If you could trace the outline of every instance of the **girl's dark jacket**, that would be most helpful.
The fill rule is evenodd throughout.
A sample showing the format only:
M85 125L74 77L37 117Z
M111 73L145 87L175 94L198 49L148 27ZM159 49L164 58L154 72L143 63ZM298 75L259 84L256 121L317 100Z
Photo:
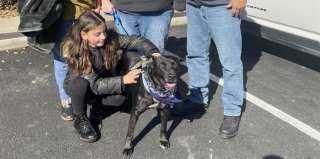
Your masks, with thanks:
M107 70L104 64L104 50L101 48L89 46L91 57L91 61L92 67L95 72L87 74L81 76L89 81L92 92L97 95L121 94L122 94L124 90L124 86L122 76L116 76L112 77L111 70ZM123 50L121 51L116 51L124 53L127 50L138 50L146 55L150 55L153 53L159 53L158 49L153 43L146 39L142 37L135 35L121 35L115 32L116 31L109 30L107 33L108 40L107 38L106 41L113 39L119 44L117 50ZM75 78L75 71L69 68L63 85L64 89L69 96L70 94L67 88L71 80Z

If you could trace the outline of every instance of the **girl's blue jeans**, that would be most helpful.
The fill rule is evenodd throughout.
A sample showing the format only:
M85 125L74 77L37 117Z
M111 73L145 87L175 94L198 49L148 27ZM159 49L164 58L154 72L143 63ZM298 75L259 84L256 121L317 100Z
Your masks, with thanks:
M226 5L212 7L204 6L198 7L187 4L187 41L187 53L186 61L188 66L190 94L188 97L193 103L207 103L209 91L208 87L209 83L210 68L209 57L209 47L211 43L211 39L215 42L222 67L224 83L222 94L222 99L224 106L224 115L231 116L239 116L241 113L241 107L243 103L243 68L241 58L242 42L242 38L240 30L240 24L241 22L239 17L236 18L231 16L231 9L226 9Z
M53 50L54 64L54 70L56 81L56 82L58 85L60 97L60 99L66 99L70 97L68 96L63 88L63 83L66 76L67 70L67 66L66 68L67 61L61 59L60 46L61 42L63 38L67 33L71 27L74 23L74 20L68 20L70 21L65 21L63 22L59 32L58 38L56 42Z

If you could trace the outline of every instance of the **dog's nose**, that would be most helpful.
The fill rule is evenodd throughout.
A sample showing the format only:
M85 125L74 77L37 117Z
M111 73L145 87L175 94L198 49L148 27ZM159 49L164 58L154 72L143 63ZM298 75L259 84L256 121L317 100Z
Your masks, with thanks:
M176 75L169 75L169 79L175 79L176 77Z

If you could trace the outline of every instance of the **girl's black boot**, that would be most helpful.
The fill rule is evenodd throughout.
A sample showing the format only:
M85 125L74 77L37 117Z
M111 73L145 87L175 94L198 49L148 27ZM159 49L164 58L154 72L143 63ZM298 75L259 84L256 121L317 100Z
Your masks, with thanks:
M79 134L80 139L83 141L91 143L97 141L98 139L97 133L96 133L92 127L90 122L86 114L82 115L77 115L75 118L74 124L74 128L76 133Z

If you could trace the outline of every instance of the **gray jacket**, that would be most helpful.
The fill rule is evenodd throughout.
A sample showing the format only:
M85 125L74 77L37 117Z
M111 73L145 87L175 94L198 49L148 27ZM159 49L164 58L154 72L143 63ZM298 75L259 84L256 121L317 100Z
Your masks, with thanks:
M197 6L210 6L225 5L227 4L231 1L229 0L186 0L186 3Z
M112 0L113 5L119 10L127 12L138 12L136 13L143 12L155 11L166 10L174 9L179 10L185 10L186 6L186 4L185 0Z

